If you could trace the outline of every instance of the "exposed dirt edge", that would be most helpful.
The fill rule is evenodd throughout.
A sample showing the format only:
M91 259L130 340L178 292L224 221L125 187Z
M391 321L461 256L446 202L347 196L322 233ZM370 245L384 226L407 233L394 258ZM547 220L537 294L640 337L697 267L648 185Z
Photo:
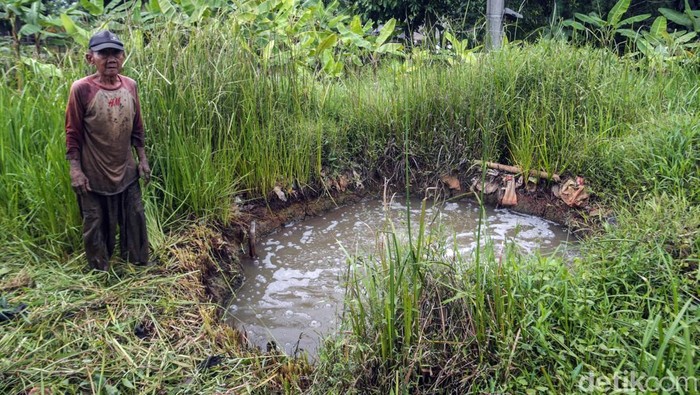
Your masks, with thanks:
M234 207L234 213L228 225L216 224L198 224L190 227L179 237L182 241L169 248L167 254L173 263L162 269L167 273L193 273L194 279L191 275L186 277L187 286L183 284L197 301L205 303L213 303L219 306L216 317L220 319L227 303L244 281L239 256L246 251L250 235L250 224L255 220L257 237L262 237L271 233L290 222L302 220L308 216L319 215L335 207L356 202L369 194L366 190L348 190L341 192L336 191L311 198L300 197L286 202L271 199L267 204L262 199L240 207Z
M570 232L577 234L584 234L589 232L591 228L585 215L586 211L582 209L568 207L562 200L538 188L535 192L517 191L517 205L506 207L516 212L540 217L567 227ZM505 207L500 204L502 196L500 193L494 193L483 196L485 204L494 207Z

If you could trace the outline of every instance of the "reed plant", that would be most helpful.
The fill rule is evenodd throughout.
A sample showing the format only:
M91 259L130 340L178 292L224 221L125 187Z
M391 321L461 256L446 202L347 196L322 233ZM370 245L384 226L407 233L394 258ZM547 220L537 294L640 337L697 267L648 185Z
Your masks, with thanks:
M67 174L67 163L65 159L65 139L63 131L65 104L70 82L53 77L27 72L23 89L17 92L13 86L4 83L0 89L0 123L4 131L0 134L0 204L6 224L12 224L7 230L18 240L38 240L48 249L55 247L60 250L65 248L62 243L73 244L75 240L72 228L79 220L74 198L66 205L65 198L70 199L72 193Z

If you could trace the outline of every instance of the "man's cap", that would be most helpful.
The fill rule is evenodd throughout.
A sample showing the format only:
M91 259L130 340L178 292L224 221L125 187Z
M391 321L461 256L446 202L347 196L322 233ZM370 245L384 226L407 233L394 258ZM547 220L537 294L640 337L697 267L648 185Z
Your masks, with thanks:
M105 30L97 33L90 38L89 45L89 49L92 51L99 51L104 49L111 48L123 51L124 49L124 45L115 34L107 30Z

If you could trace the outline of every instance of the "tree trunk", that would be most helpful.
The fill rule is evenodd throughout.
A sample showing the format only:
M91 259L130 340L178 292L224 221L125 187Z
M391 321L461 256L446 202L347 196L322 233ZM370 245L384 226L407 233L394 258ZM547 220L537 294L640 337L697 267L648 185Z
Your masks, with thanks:
M40 35L41 34L37 33L34 35L35 43L35 49L37 60L41 59L40 58L41 52L41 44Z
M10 19L11 25L11 33L12 35L13 45L17 59L19 60L21 58L19 37L17 30L17 17L13 15L8 19Z

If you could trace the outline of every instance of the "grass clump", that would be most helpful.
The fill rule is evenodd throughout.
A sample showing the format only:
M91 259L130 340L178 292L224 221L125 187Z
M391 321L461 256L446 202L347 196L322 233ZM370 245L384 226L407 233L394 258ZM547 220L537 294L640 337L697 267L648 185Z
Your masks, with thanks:
M682 387L681 378L693 380L697 376L700 338L695 329L700 322L697 308L698 296L698 209L686 200L662 194L641 203L633 209L619 212L619 225L586 243L573 264L561 257L522 256L513 245L487 246L478 254L445 258L441 236L428 234L414 261L411 252L417 247L398 243L392 234L377 255L355 259L348 283L347 334L327 339L317 372L317 392L386 393L438 393L511 392L586 393L590 378L635 377L675 380L681 393L692 393L697 387ZM676 250L661 247L684 244L683 257Z

